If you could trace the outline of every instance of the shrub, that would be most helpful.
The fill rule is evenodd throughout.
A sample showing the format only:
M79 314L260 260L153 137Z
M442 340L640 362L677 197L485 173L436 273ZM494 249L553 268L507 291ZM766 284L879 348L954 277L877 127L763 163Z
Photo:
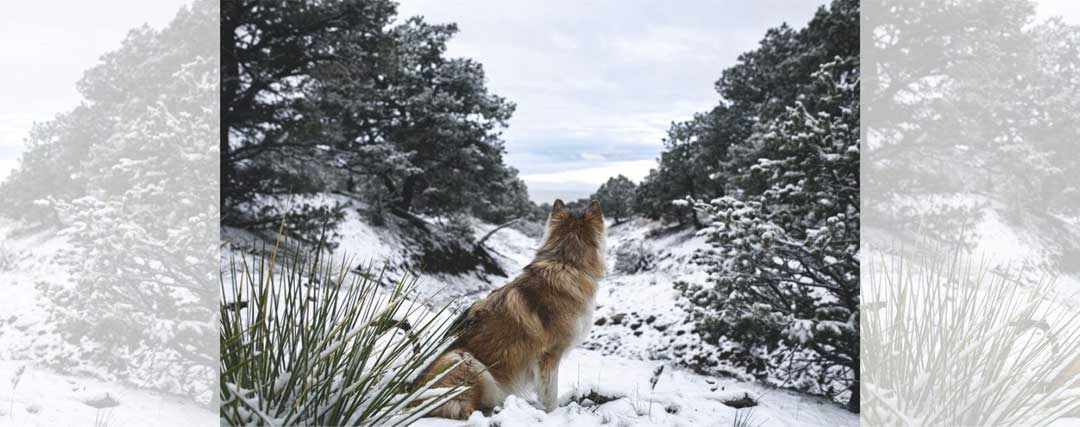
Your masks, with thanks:
M866 277L862 332L863 358L863 420L872 425L1047 425L1064 414L1080 409L1080 400L1069 394L1070 382L1074 394L1080 377L1062 377L1060 372L1080 351L1080 312L1049 301L1045 296L1051 281L1043 280L1028 286L1025 273L991 268L988 262L939 251L908 252L874 261Z
M648 245L641 241L628 241L615 248L615 256L614 271L621 273L631 274L643 271L648 271L655 267L656 256Z
M426 383L415 383L419 375L454 339L449 330L453 317L445 315L445 308L431 313L409 298L417 280L404 277L386 291L379 286L386 277L370 268L354 270L346 258L337 263L321 259L321 251L286 254L279 264L277 248L271 256L231 262L231 273L222 273L220 392L222 424L236 425L406 425L465 390L461 388L431 388L440 375Z

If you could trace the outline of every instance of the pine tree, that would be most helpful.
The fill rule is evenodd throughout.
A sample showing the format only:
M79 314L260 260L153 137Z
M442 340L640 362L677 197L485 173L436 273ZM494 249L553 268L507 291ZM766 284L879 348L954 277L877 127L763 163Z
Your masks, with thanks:
M859 121L859 6L856 0L835 0L829 8L821 8L805 29L795 30L785 25L769 30L757 49L739 56L739 63L723 72L716 86L723 100L714 110L672 127L658 168L639 187L639 208L668 211L693 208L712 247L696 254L696 261L709 269L709 281L704 284L677 283L688 302L696 331L705 342L723 350L722 358L765 380L846 401L852 410L858 410L858 337ZM688 203L660 203L666 198L688 197Z
M729 195L736 196L745 192L759 193L765 189L749 182L735 183L730 179L741 170L754 165L756 148L749 146L747 142L756 127L781 114L814 82L811 76L821 64L859 51L859 16L849 11L858 9L858 1L836 0L830 8L820 8L806 28L799 30L783 25L768 30L757 48L740 55L736 65L723 71L714 87L721 98L716 107L685 122L676 123L669 129L658 165L640 185L636 205L636 212L650 218L667 220L700 228L702 223L693 210L684 205L671 201L688 197L705 200Z
M766 187L762 193L742 200L728 196L698 206L715 220L705 231L714 249L698 254L697 261L709 266L710 277L708 286L683 285L684 292L697 307L693 315L707 342L718 343L722 338L739 344L732 353L756 375L781 378L781 383L834 397L843 396L851 409L857 412L859 355L858 325L859 283L859 79L858 58L853 56L823 64L815 75L816 85L783 114L761 128L751 138L761 154L770 153L742 174L741 179L755 181Z
M272 4L249 0L236 0L223 5L222 45L223 107L223 187L223 225L251 229L277 225L286 213L279 200L288 196L335 192L364 204L373 221L391 213L413 223L418 213L438 217L472 214L493 218L527 212L525 189L514 169L505 166L500 132L514 110L513 104L486 89L482 65L469 59L446 57L446 43L458 29L452 24L428 24L420 18L397 19L395 2L384 0L289 1ZM318 235L340 217L336 206L315 206L301 196L289 223L294 234Z
M121 48L103 56L101 63L85 73L78 86L87 103L36 129L37 144L31 147L14 183L28 185L22 179L36 179L38 184L56 178L50 167L39 171L36 159L51 159L59 170L75 170L71 178L80 185L43 189L35 206L51 211L72 249L65 255L73 283L42 282L38 285L52 330L65 340L63 345L51 343L36 347L42 360L55 366L87 368L137 385L193 395L209 393L218 364L216 350L206 343L215 343L214 307L218 296L217 264L218 251L217 142L218 111L207 107L218 103L218 63L214 33L218 9L214 1L197 1L188 9L182 9L167 28L159 31L144 26L129 33ZM76 160L70 157L74 152L85 156Z
M614 219L614 223L617 225L625 221L632 215L636 185L626 177L620 174L618 176L610 178L603 184L599 188L590 198L599 202L603 208L606 216Z

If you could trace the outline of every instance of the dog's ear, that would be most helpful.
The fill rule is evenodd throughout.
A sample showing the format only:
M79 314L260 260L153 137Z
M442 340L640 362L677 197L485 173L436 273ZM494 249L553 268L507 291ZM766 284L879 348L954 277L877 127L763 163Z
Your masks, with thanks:
M563 219L571 214L569 210L561 199L556 199L553 204L549 215L549 219Z
M603 215L601 207L598 201L594 200L590 204L586 212L585 216L590 219L602 221L603 219Z

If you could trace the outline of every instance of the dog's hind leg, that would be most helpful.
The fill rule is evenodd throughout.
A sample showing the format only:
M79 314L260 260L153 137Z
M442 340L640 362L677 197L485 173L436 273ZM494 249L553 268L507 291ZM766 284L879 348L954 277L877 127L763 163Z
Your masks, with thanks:
M481 409L482 398L485 392L485 381L478 381L478 375L484 372L483 364L478 361L468 353L460 350L455 350L446 353L439 357L427 370L421 378L425 383L448 369L453 369L435 383L433 387L438 388L449 388L459 386L466 386L470 388L432 411L427 415L432 416L463 420L468 418L475 410Z

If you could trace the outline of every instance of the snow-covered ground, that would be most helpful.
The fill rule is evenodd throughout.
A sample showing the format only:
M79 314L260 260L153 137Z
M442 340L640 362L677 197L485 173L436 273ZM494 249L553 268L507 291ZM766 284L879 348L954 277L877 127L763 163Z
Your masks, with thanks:
M659 233L657 224L636 220L609 228L607 237L609 274L602 280L594 319L596 323L587 341L563 360L560 375L560 408L550 414L536 409L523 399L511 398L499 412L486 416L476 412L468 425L728 425L749 413L754 425L857 425L858 416L825 399L733 378L700 375L676 366L670 359L681 350L680 343L692 337L673 285L677 280L704 281L704 274L689 261L695 250L705 246L704 239L689 232ZM214 423L217 413L190 400L86 377L58 374L20 355L28 346L50 336L33 284L40 280L69 280L57 255L68 246L50 230L10 236L15 224L0 223L6 252L18 254L14 268L0 276L0 290L10 296L0 300L0 323L8 327L0 328L0 380L19 381L16 387L0 389L0 425L61 425L88 424L107 417L110 425L138 425L151 418L155 425L191 425L192 418ZM419 280L429 304L464 307L505 283L530 261L540 240L512 227L497 231L485 244L511 277L490 277L477 274L460 275L426 275ZM351 212L340 229L342 239L338 251L358 262L386 260L392 264L401 261L405 244L389 230L370 226ZM626 249L645 257L647 271L621 272L615 268ZM747 396L758 402L754 408L734 409L723 402ZM455 421L431 418L420 420L423 426L462 425ZM493 229L492 224L476 224L477 237ZM663 365L663 370L652 387L655 371Z
M177 426L212 425L217 423L217 412L192 400L102 380L79 374L61 374L47 368L33 355L56 350L64 345L45 322L44 300L38 297L36 284L43 281L70 285L72 279L65 268L62 258L70 245L52 229L28 232L20 229L19 224L0 218L0 317L0 426L60 426L83 425L134 426L144 425Z
M0 388L0 425L17 426L75 426L79 425L130 426L152 425L157 426L208 426L217 424L217 412L184 398L97 380L91 378L63 375L36 366L31 360L0 360L0 378L5 386Z
M64 239L56 235L55 230L17 231L19 225L0 217L0 292L3 296L0 300L0 360L15 358L36 342L44 339L47 332L42 322L45 316L44 308L37 302L35 284L42 281L69 282L70 278L60 259L62 253L71 249Z
M919 212L964 207L975 213L965 232L970 239L960 260L972 263L972 270L956 270L957 276L967 275L968 287L940 288L945 279L930 276L941 273L943 257L951 261L951 246L943 248L916 232L889 230L871 226L862 228L863 252L863 303L877 311L863 311L863 343L864 387L891 398L875 400L871 392L863 396L864 420L880 422L880 417L900 413L910 421L940 413L957 413L954 407L989 404L988 416L1032 420L1051 412L1045 402L1032 398L1048 391L1062 391L1064 396L1076 396L1077 391L1063 391L1072 377L1080 373L1080 360L1074 344L1062 351L1055 335L1075 344L1076 313L1080 306L1080 273L1076 268L1075 242L1080 241L1080 219L1036 212L1014 213L1002 202L976 194L929 195L905 200L905 208ZM909 384L909 379L891 374L902 371L909 362L917 366L914 370L933 376L936 368L958 379L963 367L1014 364L1025 367L992 374L988 371L969 371L970 380L940 383L923 380L913 382L921 387L906 389L880 383ZM1003 328L979 330L986 325L1033 322L1043 325L1039 331ZM1073 409L1052 425L1080 425L1080 413ZM914 337L933 323L937 340ZM876 323L890 349L868 332ZM985 344L999 336L1009 337L999 347ZM906 318L885 310L899 306ZM1005 301L1012 296L1025 303L1015 306ZM1025 408L1022 414L1001 409ZM891 371L881 371L880 366L890 366ZM924 399L928 392L936 399ZM1009 377L1000 381L993 375ZM912 353L926 358L911 358Z
M999 271L1017 271L1022 268L1027 272L1029 281L1054 280L1047 296L1071 307L1080 308L1080 256L1076 249L1076 242L1080 241L1080 218L1052 214L1029 212L1010 219L1008 207L1003 203L980 194L950 194L946 195L928 195L898 199L896 203L904 207L896 209L925 213L948 208L960 208L971 209L978 214L970 228L964 231L973 241L973 246L968 248L971 256L988 262ZM899 241L909 246L925 243L909 240L918 233L904 231L900 232L864 226L862 230L862 240L869 243L862 248L868 253L865 259L873 259L877 251L891 252Z
M848 412L839 405L822 398L725 377L703 376L675 366L670 360L683 342L694 337L685 321L685 312L677 302L678 291L672 287L676 281L703 281L706 275L690 261L695 250L707 246L703 238L688 231L658 234L659 224L639 219L608 228L606 258L609 270L600 286L592 331L588 339L562 362L560 372L560 408L547 414L522 399L510 398L499 412L488 416L475 412L467 425L487 426L550 425L578 426L601 425L699 425L731 425L736 417L752 417L751 425L805 426L828 425L858 425L858 415ZM424 276L420 285L440 291L436 301L451 301L457 306L464 307L510 280L531 260L540 240L508 227L494 234L486 243L511 277L451 276ZM359 252L394 253L394 236L378 236L383 232L349 218L342 229L342 249ZM629 248L648 257L649 270L631 273L616 271L617 257ZM752 408L738 410L722 402L749 396L759 403ZM423 426L452 426L461 422L426 417L417 424ZM653 390L649 384L657 367L665 366ZM611 401L600 403L585 400L593 392ZM478 223L476 232L479 237L494 227Z
M651 388L651 380L659 363L604 355L596 351L579 349L569 354L562 362L559 379L560 407L549 414L537 409L525 400L511 396L500 411L488 417L476 411L466 424L472 426L603 426L711 426L732 425L737 413L740 418L749 415L753 421L748 425L787 426L859 425L858 415L850 413L827 400L790 391L766 388L754 384L730 379L706 377L666 366L657 379L655 389ZM759 404L753 408L737 409L725 405L723 401L741 398L747 395L758 400ZM415 425L427 427L462 425L460 421L426 417ZM588 399L593 393L614 400L598 403Z

